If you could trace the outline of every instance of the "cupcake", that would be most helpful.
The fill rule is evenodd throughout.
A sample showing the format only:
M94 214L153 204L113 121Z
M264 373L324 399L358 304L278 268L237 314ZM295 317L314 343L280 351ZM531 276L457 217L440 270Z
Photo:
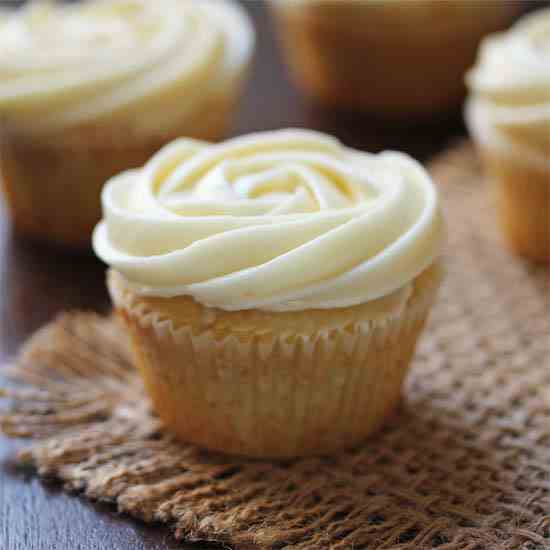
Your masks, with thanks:
M494 191L498 216L510 247L519 254L536 261L550 261L550 9L543 9L524 17L507 32L488 37L482 44L476 64L466 77L471 94L466 104L465 115L470 132L477 146Z
M327 105L361 110L383 117L419 117L444 112L458 106L464 95L463 74L473 62L479 41L484 34L504 28L519 11L519 2L499 0L493 2L453 0L272 0L273 11L279 24L280 34L292 75L297 83L309 95Z
M242 136L217 145L181 139L165 147L141 169L126 172L107 182L102 195L104 218L94 232L95 253L109 265L108 286L115 306L130 334L138 364L155 409L166 426L181 439L210 449L246 456L280 458L331 452L357 444L379 427L399 403L402 382L441 279L440 254L444 232L437 191L423 168L408 156L394 152L372 155L349 149L331 137L310 131L285 130Z
M6 197L16 228L23 233L59 244L77 247L89 246L91 232L101 216L100 189L107 179L125 169L141 166L163 145L181 135L210 140L220 139L226 131L239 96L253 47L253 29L244 11L231 0L91 0L79 3L32 2L22 9L0 9L0 168Z

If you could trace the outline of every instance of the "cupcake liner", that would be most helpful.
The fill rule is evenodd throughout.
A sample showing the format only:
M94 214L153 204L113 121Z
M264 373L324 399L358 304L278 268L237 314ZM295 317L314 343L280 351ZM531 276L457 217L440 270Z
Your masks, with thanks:
M142 165L164 142L142 144L138 146L119 147L115 150L75 141L69 149L54 140L18 135L4 135L0 143L1 171L4 192L16 229L23 234L60 245L77 248L89 246L91 232L101 216L100 193L103 185L108 178L125 169Z
M104 184L108 179L124 170L141 166L164 145L180 135L188 135L193 138L216 141L225 134L235 109L236 97L229 94L203 113L202 118L197 115L178 130L148 136L134 133L126 129L99 126L74 128L46 135L34 133L29 130L3 126L0 130L0 180L15 227L21 233L33 238L72 248L89 248L92 230L101 217L100 193Z
M532 163L528 163L486 145L479 148L486 172L490 177L498 218L508 244L516 253L535 261L550 262L550 161L546 166Z
M426 10L427 6L408 7L379 5L363 6L357 2L290 2L286 0L273 0L272 4L291 73L298 86L308 95L326 104L362 110L384 117L425 116L437 112L442 113L458 105L465 93L463 75L473 62L480 39L487 33L504 28L521 9L517 2L496 2L489 4L472 21L472 16L443 11L447 3L433 2L434 18L418 18L414 10Z
M439 266L433 266L418 278L408 299L401 307L390 308L385 315L368 316L368 307L357 306L338 311L335 323L332 310L311 310L308 315L316 330L268 330L245 325L239 312L223 312L200 306L190 298L182 301L203 309L203 323L182 324L131 291L119 274L110 272L109 287L115 305L130 333L137 362L156 411L167 427L183 440L226 453L257 457L286 458L303 455L329 453L358 443L378 428L399 403L403 379L439 284L441 273ZM211 321L212 315L227 318L226 330L219 332L220 323ZM270 316L293 316L289 312Z

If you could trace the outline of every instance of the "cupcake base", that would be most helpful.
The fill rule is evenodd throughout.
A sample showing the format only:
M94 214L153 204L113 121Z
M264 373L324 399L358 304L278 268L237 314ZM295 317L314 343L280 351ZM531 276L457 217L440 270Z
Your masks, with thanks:
M137 362L156 411L166 426L181 439L215 451L261 458L287 458L305 455L330 453L355 445L379 428L400 401L402 382L441 279L441 267L434 265L416 279L410 288L374 302L349 308L272 313L254 310L228 312L202 306L189 297L167 299L142 297L134 293L118 273L110 272L109 287L114 303L130 334Z
M474 61L479 41L485 34L504 28L521 9L518 2L494 2L476 6L473 13L463 9L457 10L454 2L417 2L418 6L402 6L398 3L336 2L290 2L286 0L272 0L273 9L279 24L281 38L292 75L298 86L309 96L323 104L335 107L360 110L383 118L423 117L436 113L445 113L458 106L465 94L463 75ZM420 17L421 11L432 15Z
M103 185L110 177L123 170L142 165L165 142L160 140L138 145L112 146L79 142L63 143L55 139L15 136L4 136L0 144L1 168L1 178L6 199L16 231L28 237L71 248L88 247L93 228L101 217L100 195Z
M76 249L89 248L92 230L101 217L100 193L105 182L113 176L125 170L142 166L164 145L180 135L178 131L146 137L119 130L115 133L110 133L108 128L82 127L45 135L4 128L0 130L0 181L16 231L26 236L53 244ZM226 132L235 103L232 97L231 101L221 101L217 109L210 109L207 115L191 124L187 131L182 127L182 134L212 142L222 138Z
M482 146L481 155L485 169L490 178L498 215L507 243L513 251L531 260L541 262L550 262L550 163L537 165L528 163L512 155Z

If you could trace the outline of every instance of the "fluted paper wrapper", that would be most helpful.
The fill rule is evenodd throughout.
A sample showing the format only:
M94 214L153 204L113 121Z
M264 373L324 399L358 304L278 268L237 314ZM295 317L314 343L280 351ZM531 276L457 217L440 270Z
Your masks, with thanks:
M266 328L228 331L204 330L193 324L176 327L173 319L146 306L141 298L126 287L118 274L110 272L109 286L113 300L130 333L138 364L156 411L167 427L183 440L214 450L247 456L281 458L332 452L358 443L378 428L399 403L403 379L439 284L440 270L431 267L420 290L416 288L403 306L370 319L356 319L350 307L350 322L342 321L341 309L337 320L331 319L331 311L313 311L305 333L299 330L268 332ZM213 312L204 307L206 317ZM230 316L239 312L221 312Z
M460 103L465 93L463 81L465 71L473 64L480 39L488 33L504 29L521 10L520 2L486 2L484 8L471 13L464 11L458 14L445 8L452 7L453 2L433 2L430 18L403 17L402 7L373 2L294 2L286 0L272 0L271 3L292 75L299 86L310 96L324 103L346 108L357 109L388 118L403 117L421 117L447 111ZM418 10L427 10L427 6L419 6ZM391 70L391 79L386 76Z
M34 135L29 131L11 127L0 126L0 181L15 226L19 232L33 238L71 248L89 248L92 231L101 216L100 194L103 186L108 179L125 170L142 166L164 145L181 135L212 141L220 139L225 135L235 109L242 77L234 90L226 90L224 97L218 97L191 119L186 119L184 126L164 132L160 131L152 135L135 135L123 128L113 128L104 124L66 130L49 135Z
M500 150L486 143L479 146L486 173L490 179L498 216L506 240L511 249L523 256L535 261L550 262L550 157L545 165L532 163Z

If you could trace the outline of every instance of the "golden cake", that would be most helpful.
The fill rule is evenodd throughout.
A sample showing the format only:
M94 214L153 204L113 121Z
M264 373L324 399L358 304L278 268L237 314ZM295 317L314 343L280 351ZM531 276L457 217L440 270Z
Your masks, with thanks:
M479 41L485 34L504 28L520 10L519 2L503 0L489 1L439 0L272 0L271 3L292 75L297 83L308 95L327 105L360 110L385 118L423 117L443 113L459 105L465 93L463 78L465 71L473 62Z

